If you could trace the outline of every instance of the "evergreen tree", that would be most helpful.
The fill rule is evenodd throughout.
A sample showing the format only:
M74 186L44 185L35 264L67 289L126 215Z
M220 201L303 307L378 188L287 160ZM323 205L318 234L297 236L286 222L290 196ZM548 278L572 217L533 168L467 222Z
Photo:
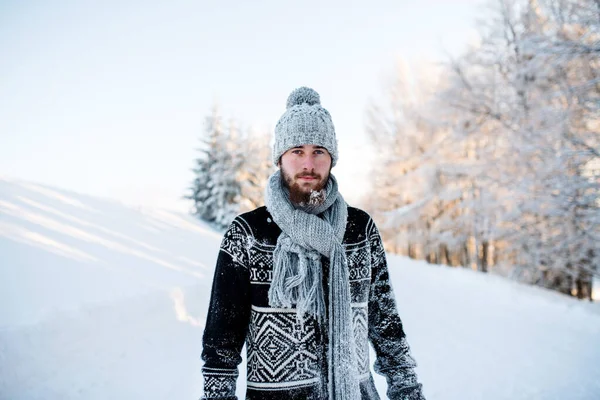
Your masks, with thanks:
M235 151L236 147L235 143L237 131L232 122L228 128L224 126L223 120L217 107L214 107L210 115L206 118L204 135L201 141L200 156L196 159L193 171L195 175L191 188L191 195L185 197L193 201L192 213L199 218L220 228L226 228L239 210L238 204L240 191L240 185L236 177L237 172L240 166L240 160Z

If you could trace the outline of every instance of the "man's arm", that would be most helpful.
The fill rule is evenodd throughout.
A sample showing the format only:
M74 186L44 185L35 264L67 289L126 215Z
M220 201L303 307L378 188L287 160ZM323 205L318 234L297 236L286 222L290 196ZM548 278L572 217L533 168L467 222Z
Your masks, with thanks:
M236 217L223 237L215 270L209 307L203 338L203 345L202 358L204 362L202 370L204 378L204 392L203 399L238 400L235 395L238 372L238 366L242 360L241 351L247 334L250 311L250 286L246 246L248 237L239 218Z
M371 247L371 257L372 269L371 288L369 296L369 338L376 352L376 360L374 366L375 372L386 377L388 385L387 395L390 400L424 400L425 398L422 392L422 386L418 381L414 370L416 363L411 354L402 323L397 311L393 291L389 277L387 263L382 241L377 228L371 219L368 229L368 236Z

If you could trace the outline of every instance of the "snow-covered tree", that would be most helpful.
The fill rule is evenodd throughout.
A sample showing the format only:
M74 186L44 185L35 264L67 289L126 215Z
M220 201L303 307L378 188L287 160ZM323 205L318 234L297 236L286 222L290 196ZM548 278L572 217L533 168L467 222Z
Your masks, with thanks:
M271 135L261 130L249 130L243 139L241 149L243 149L242 154L242 164L237 176L241 186L240 205L242 211L248 211L263 205L264 203L264 193L268 178L274 170L271 159L271 150L270 145Z
M214 107L210 115L206 118L204 135L201 140L200 155L196 160L194 170L195 178L191 188L191 195L187 197L193 201L192 213L201 219L220 228L226 228L239 211L239 197L241 190L241 186L237 178L237 174L243 161L239 158L239 133L233 121L226 127L217 107Z
M225 125L217 107L214 107L205 122L204 133L201 139L200 155L195 161L194 180L187 198L193 201L192 213L221 229L226 228L237 214L251 210L264 204L264 192L268 176L273 172L270 156L270 135L263 131L242 129L237 121L232 118Z
M370 203L384 227L384 234L392 249L433 262L469 266L484 271L498 263L506 267L504 271L520 279L584 298L591 295L591 277L599 272L598 240L600 223L598 166L600 143L600 46L600 2L593 0L493 0L486 24L481 26L481 43L447 65L440 73L431 95L423 96L423 91L431 88L431 80L423 82L413 79L400 69L397 81L390 85L391 100L388 108L372 106L368 130L384 161L377 171L375 192L379 199Z
M494 180L500 183L512 179L507 195L501 197L503 223L497 235L506 239L507 254L517 254L516 259L511 259L523 279L570 294L575 290L580 297L591 296L591 276L597 269L594 237L598 231L598 184L585 176L586 165L597 156L598 137L579 127L597 122L597 91L598 53L594 59L583 53L556 51L561 32L574 30L572 24L581 22L581 16L568 16L561 11L567 2L518 1L500 0L495 2L495 17L487 28L481 46L453 65L456 86L447 95L448 103L465 113L469 121L480 126L475 136L482 137L484 126L492 124L502 141L496 143L509 151L496 152L501 158L493 157L487 170L496 172ZM596 109L589 113L590 104L595 104ZM593 72L584 77L581 71ZM571 7L571 13L582 8Z

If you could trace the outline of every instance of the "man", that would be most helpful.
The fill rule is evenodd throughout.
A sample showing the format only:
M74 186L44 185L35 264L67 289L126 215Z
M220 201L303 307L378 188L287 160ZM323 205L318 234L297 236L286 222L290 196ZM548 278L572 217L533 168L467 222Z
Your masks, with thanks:
M303 86L293 91L287 100L287 109L276 126L272 158L279 169L269 178L265 194L265 206L236 217L223 237L215 272L209 309L203 340L204 399L234 399L242 346L247 346L247 399L336 400L379 399L369 368L369 340L376 351L375 371L387 377L389 399L424 399L414 370L415 366L395 304L381 238L373 221L365 211L347 206L338 190L337 181L330 171L338 159L337 139L330 115L321 105L318 93Z

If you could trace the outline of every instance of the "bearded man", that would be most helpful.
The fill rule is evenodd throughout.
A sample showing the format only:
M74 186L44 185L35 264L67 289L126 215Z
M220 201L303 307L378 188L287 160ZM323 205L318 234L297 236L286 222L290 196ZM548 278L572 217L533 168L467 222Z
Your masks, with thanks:
M376 356L374 371L387 377L389 399L425 399L414 371L416 364L410 352L401 320L397 312L381 238L375 223L366 212L347 205L338 189L337 181L331 171L338 159L337 139L330 114L320 103L320 96L312 89L303 87L293 91L287 101L287 108L276 126L272 157L279 169L269 178L265 194L265 206L237 216L224 235L217 262L203 339L204 399L234 399L242 348L246 343L247 357L246 399L276 400L369 400L380 399L370 371L369 342L373 346Z

